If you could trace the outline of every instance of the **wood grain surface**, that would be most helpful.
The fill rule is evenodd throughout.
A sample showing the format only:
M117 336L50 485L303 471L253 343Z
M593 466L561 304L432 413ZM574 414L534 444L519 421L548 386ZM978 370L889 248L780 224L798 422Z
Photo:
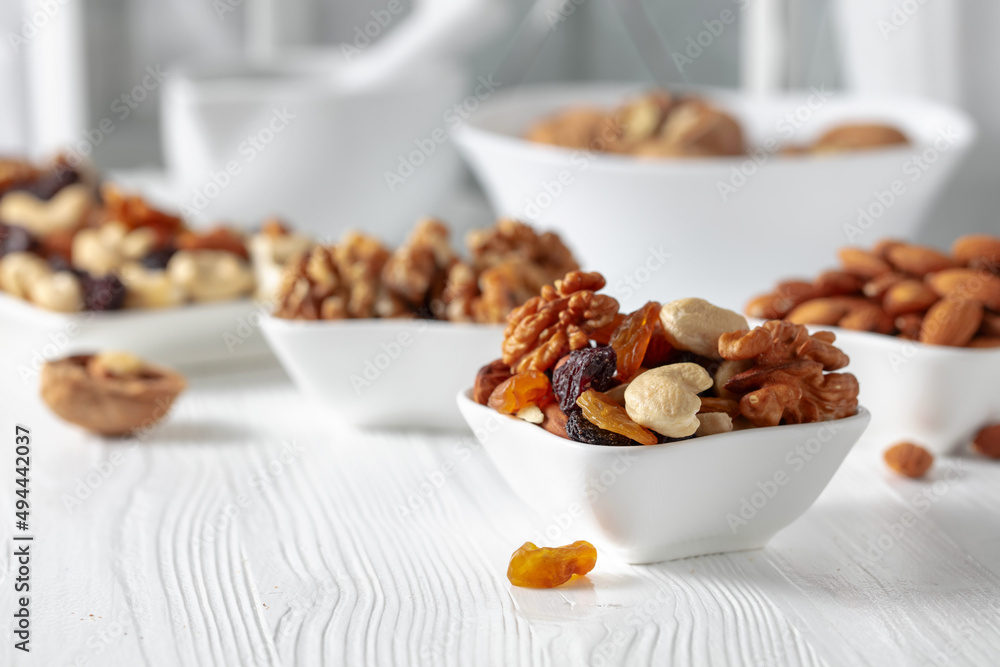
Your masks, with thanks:
M90 437L54 419L12 367L0 368L4 456L0 458L0 532L7 547L0 559L1 665L69 666L430 665L1000 665L1000 464L969 455L942 459L926 481L903 480L886 471L880 460L881 442L861 442L813 508L761 550L634 567L601 557L592 575L558 590L512 589L505 577L507 559L519 544L548 530L568 542L587 538L552 517L539 517L512 494L482 451L465 434L365 433L339 427L334 418L303 400L279 368L265 366L196 376L168 422L139 441L111 441ZM13 649L13 445L14 423L32 427L32 651L26 655Z

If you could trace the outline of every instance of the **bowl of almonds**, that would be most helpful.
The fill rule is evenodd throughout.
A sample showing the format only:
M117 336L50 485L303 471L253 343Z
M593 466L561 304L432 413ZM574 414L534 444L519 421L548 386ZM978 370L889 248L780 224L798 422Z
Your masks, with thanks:
M645 563L711 553L763 547L775 533L808 510L867 426L869 414L858 405L858 380L844 369L849 361L830 332L809 333L805 326L774 320L753 329L742 315L694 298L648 303L632 313L620 313L617 300L599 292L606 285L602 274L572 272L510 313L499 358L481 367L471 388L459 393L457 403L470 427L514 492L548 518L575 523L574 532L630 563Z
M856 372L863 382L862 399L874 414L870 433L886 440L911 440L939 454L969 443L980 429L1000 420L1000 394L994 389L1000 370L1000 238L977 234L957 238L949 252L887 238L870 248L846 247L839 251L840 266L811 280L787 280L747 303L746 312L751 317L784 321L836 332L842 348L850 354Z
M274 311L261 326L278 359L301 390L346 423L366 427L419 427L454 430L465 426L453 403L454 392L465 384L465 369L487 362L502 339L503 325L510 311L539 293L543 285L578 267L574 258L558 236L511 220L500 220L493 228L471 231L466 240L468 255L462 258L452 245L449 227L435 219L420 220L405 244L392 250L370 235L350 231L336 244L315 246L291 260L280 279Z

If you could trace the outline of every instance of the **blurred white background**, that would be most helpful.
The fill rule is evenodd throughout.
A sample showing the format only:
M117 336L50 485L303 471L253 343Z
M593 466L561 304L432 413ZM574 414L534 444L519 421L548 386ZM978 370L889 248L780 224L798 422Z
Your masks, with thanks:
M815 86L920 94L959 105L971 113L981 129L980 143L940 202L924 240L944 244L963 230L995 230L1000 198L993 167L1000 156L1000 80L994 68L999 59L1000 2L945 0L703 0L699 2L610 0L500 0L509 7L510 19L495 38L483 42L466 59L475 74L489 74L505 64L521 83L572 80L638 80L666 85L682 81L737 87L747 70L750 52L766 59L774 43L781 61L777 84L786 88ZM116 127L94 147L93 158L102 169L160 168L165 157L160 142L160 87L154 86L124 119L121 99L153 68L167 72L179 61L209 58L233 58L258 51L262 39L272 39L278 48L331 47L354 40L357 30L387 5L387 0L287 0L273 5L265 0L6 0L0 4L0 31L5 37L0 60L0 151L46 155L64 138L76 136L110 116ZM691 63L679 70L671 56L727 9L736 13L736 29L726 29ZM524 19L530 13L563 12L556 27L534 41L524 34ZM776 10L785 33L772 36L749 25ZM375 39L382 39L402 22L392 21ZM399 0L405 14L413 0ZM764 34L766 47L751 43Z

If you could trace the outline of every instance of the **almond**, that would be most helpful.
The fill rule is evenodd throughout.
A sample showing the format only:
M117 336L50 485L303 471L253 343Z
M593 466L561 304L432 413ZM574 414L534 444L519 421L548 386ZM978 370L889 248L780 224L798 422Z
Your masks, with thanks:
M816 288L811 283L795 280L780 282L775 292L757 297L750 301L745 307L745 311L748 316L764 319L781 319L799 304L819 295Z
M952 254L958 262L964 265L980 265L989 264L996 265L1000 260L1000 238L982 234L971 234L957 238L952 247Z
M822 273L817 279L814 284L818 296L837 296L854 294L860 291L865 283L865 279L855 274L838 270L829 270Z
M984 312L982 325L979 331L979 335L989 337L1000 337L1000 314L988 311Z
M974 440L973 445L974 450L985 456L996 459L1000 459L1000 424L994 424L979 431Z
M935 273L926 277L927 282L934 291L943 296L954 294L966 298L980 301L987 307L994 310L1000 310L1000 279L989 272L965 268L954 268Z
M873 253L856 247L843 247L838 251L838 256L845 271L867 278L874 278L884 273L891 271L890 265Z
M843 297L843 301L847 307L847 312L840 320L838 324L844 328L859 331L875 332L885 334L891 333L894 328L893 320L880 306L861 298Z
M909 442L901 442L891 447L885 451L883 456L886 463L891 469L900 474L912 478L919 478L925 475L933 464L934 458L932 454L923 447Z
M966 347L973 348L979 348L983 349L988 348L995 348L1000 347L1000 337L989 337L981 336L972 339Z
M871 248L871 252L882 259L886 259L888 250L893 247L900 245L905 245L905 242L898 239L885 238L876 242L874 246Z
M908 279L895 284L886 291L882 303L885 312L892 316L924 311L936 302L940 298L938 294L923 282L915 279Z
M898 270L921 277L933 272L955 267L956 263L952 258L930 247L908 244L898 244L888 248L886 254L890 263Z
M923 320L923 315L919 313L909 313L895 318L894 325L899 332L899 337L910 340L918 340Z
M882 299L887 291L894 285L906 279L903 275L893 272L885 273L877 277L870 280L863 286L862 291L865 296L876 299Z
M940 300L928 310L922 323L919 338L920 342L933 345L964 346L972 339L981 324L983 313L983 305L978 301L959 298L947 297Z
M808 301L797 306L784 318L788 321L797 324L837 325L847 312L847 305L835 298L819 298Z

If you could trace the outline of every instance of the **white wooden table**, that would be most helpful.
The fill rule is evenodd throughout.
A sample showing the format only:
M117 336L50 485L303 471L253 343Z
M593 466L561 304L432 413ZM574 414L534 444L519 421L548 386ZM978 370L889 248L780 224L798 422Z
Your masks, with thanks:
M630 566L601 557L589 578L553 591L512 588L504 575L513 549L552 523L517 500L483 454L464 434L364 433L346 430L303 400L279 368L273 364L196 376L168 422L140 442L113 442L87 436L53 418L36 397L37 391L8 365L0 368L3 455L0 462L0 533L7 547L0 559L0 664L45 666L386 665L1000 665L1000 464L968 456L941 461L928 481L901 480L886 472L880 460L881 443L861 443L812 509L760 551L703 557L647 566ZM15 422L32 428L31 489L31 654L14 650L14 455ZM588 538L567 526L563 542Z

